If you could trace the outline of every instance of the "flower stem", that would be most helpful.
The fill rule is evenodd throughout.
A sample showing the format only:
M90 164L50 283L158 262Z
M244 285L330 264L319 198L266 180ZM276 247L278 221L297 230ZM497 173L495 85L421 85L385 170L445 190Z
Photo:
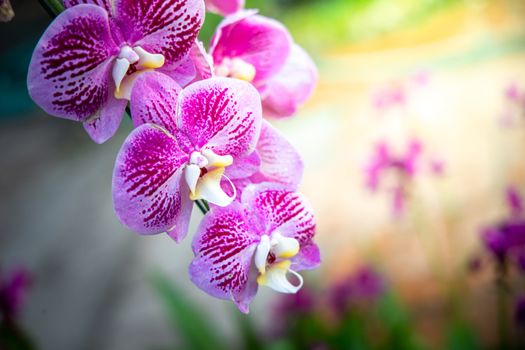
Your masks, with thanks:
M197 206L200 210L202 213L202 214L206 215L207 211L208 213L210 209L208 204L207 201L203 200L195 200L195 202Z
M60 0L38 0L38 1L41 5L52 18L54 18L59 14L65 10L64 6Z
M508 338L507 321L508 317L507 308L507 300L508 288L506 279L507 271L506 261L500 261L497 266L496 278L497 296L498 318L498 326L500 346L501 349L506 349L508 346Z

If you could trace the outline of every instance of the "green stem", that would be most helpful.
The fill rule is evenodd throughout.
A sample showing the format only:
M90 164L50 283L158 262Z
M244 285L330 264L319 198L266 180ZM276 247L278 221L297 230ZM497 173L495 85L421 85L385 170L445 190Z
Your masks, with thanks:
M205 214L209 211L209 207L207 202L203 200L195 200L195 203L202 213L202 214L207 215Z
M64 6L60 0L38 0L41 5L52 18L56 17L59 14L65 10Z

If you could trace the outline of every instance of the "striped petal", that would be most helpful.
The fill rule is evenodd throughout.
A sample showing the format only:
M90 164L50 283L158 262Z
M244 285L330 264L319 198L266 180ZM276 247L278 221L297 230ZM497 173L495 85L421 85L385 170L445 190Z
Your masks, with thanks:
M258 15L253 15L249 16L240 16L240 20L233 22L227 18L224 21L218 28L210 48L210 54L212 55L215 65L218 66L226 59L230 59L237 58L253 66L256 72L253 82L256 86L262 84L268 79L274 75L283 67L290 52L292 44L292 40L286 28L280 23L274 20Z
M187 220L189 220L189 213L182 201L189 201L189 190L183 181L183 166L188 160L188 155L181 150L176 140L164 130L152 124L144 124L135 129L127 138L118 155L113 176L113 194L114 208L121 222L129 228L142 234L152 234L174 230L176 225L187 227ZM179 239L184 236L185 232L174 234Z
M103 107L107 102L110 91L110 76L113 58L119 51L111 36L108 15L104 9L98 6L81 4L68 9L56 18L42 36L33 54L28 73L28 87L29 93L35 102L48 113L55 116L80 121L85 121Z
M81 4L93 4L101 7L105 9L108 13L108 14L112 14L113 12L113 1L111 0L64 0L63 2L65 7L68 8Z
M165 65L167 69L172 65L178 65L179 61L187 56L195 40L204 20L204 4L202 0L115 0L116 16L117 21L127 41L134 46L140 46L149 52L163 55L166 60Z
M306 52L299 46L294 44L285 64L279 72L273 77L269 81L265 87L264 91L263 106L265 115L277 118L289 117L296 113L298 108L309 99L313 92L317 83L318 76L316 66Z
M250 225L256 228L259 232L263 232L269 235L274 232L278 232L283 236L296 239L302 246L310 243L315 233L316 225L314 215L312 209L304 197L298 193L292 192L284 186L271 183L264 183L257 185L250 185L243 191L241 202L248 207L253 212L254 222Z
M177 123L178 128L186 132L196 147L201 148L205 147L211 149L218 155L230 155L234 158L249 154L254 150L260 131L262 117L260 97L258 93L251 84L240 80L225 78L212 78L191 84L183 90L179 96Z
M181 91L181 87L173 80L167 76L161 73L151 71L141 74L135 81L131 96L131 101L130 105L131 109L132 120L135 127L147 123L152 123L160 126L166 129L174 136L177 132L177 128L175 124L176 107L177 99Z
M304 166L301 156L292 144L276 129L267 122L263 121L261 132L256 148L256 150L261 160L261 165L259 171L250 178L253 183L270 182L274 182L288 186L291 190L295 190L300 183L303 175Z
M198 229L193 241L193 249L195 257L189 268L191 280L201 289L212 296L223 299L232 299L242 312L248 313L248 305L255 295L257 290L256 277L257 273L252 265L253 257L259 238L244 221L244 210L239 203L235 202L225 208L214 208L205 216Z
M115 134L119 127L127 105L127 100L120 100L110 96L107 103L84 123L84 128L92 139L94 141L99 144L106 142L109 139Z

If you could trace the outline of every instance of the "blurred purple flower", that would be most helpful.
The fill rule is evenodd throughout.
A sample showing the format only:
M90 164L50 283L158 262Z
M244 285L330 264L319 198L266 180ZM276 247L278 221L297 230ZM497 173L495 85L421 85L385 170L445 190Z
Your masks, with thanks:
M328 293L329 301L334 312L338 314L347 310L363 302L374 301L383 294L386 290L385 284L383 279L374 269L365 266L355 272L342 281L331 286Z
M281 318L286 317L289 315L305 314L313 310L315 303L315 296L313 291L306 285L295 294L285 294L280 297L276 305L275 309L275 313Z
M400 155L394 155L387 143L383 141L377 144L374 152L368 164L365 168L366 186L373 191L378 191L380 184L382 175L388 172L394 172L395 176L395 181L393 188L389 189L392 193L392 212L397 216L402 214L404 210L407 193L407 182L411 180L416 174L418 170L418 163L421 157L423 148L422 143L417 139L411 139L404 154Z
M513 101L519 101L520 97L520 92L518 87L516 83L512 82L514 83L510 83L505 90L505 96L508 100Z
M518 325L523 326L525 326L525 295L521 295L517 300L515 306L515 311L514 315L515 321Z
M515 187L510 186L507 188L506 195L506 200L509 208L513 217L521 217L523 214L523 201L521 196L519 192Z
M13 319L17 315L25 300L27 292L30 286L30 274L24 269L15 269L8 275L2 276L0 273L0 311L2 312L4 319Z
M376 92L372 98L372 103L375 108L379 110L383 111L396 105L401 106L406 102L406 93L403 86L396 86L384 88Z
M525 271L525 218L523 214L523 206L521 196L515 187L509 187L506 192L506 202L510 212L510 216L494 225L483 228L481 234L483 242L488 251L492 254L499 263L504 263L509 257L513 259L519 268Z

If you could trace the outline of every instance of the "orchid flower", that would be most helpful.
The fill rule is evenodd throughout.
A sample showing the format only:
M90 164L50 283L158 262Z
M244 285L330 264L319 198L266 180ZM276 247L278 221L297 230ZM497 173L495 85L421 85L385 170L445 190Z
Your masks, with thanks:
M243 191L241 200L223 208L215 207L205 216L198 229L192 245L195 256L189 268L190 278L200 289L217 298L233 300L241 312L248 313L250 303L256 295L258 286L266 286L283 293L296 293L302 286L303 280L297 271L316 268L320 262L319 249L312 239L315 233L315 222L313 211L301 195L291 191L281 185L265 183L249 186ZM287 274L294 275L294 282L289 280Z
M31 281L29 273L24 269L16 269L5 275L0 274L0 313L4 319L12 319L16 317L25 300Z
M419 140L415 139L408 144L405 154L399 155L394 154L386 142L381 142L377 144L373 155L366 167L366 186L376 192L381 184L381 178L388 172L393 172L394 176L394 182L389 190L392 190L392 211L396 216L400 215L404 211L407 192L407 184L416 174L421 157L422 151L422 145Z
M183 85L192 80L195 73L188 54L202 25L204 14L204 4L202 0L146 0L142 1L120 0L65 0L66 10L53 21L40 40L33 54L28 74L28 89L33 100L48 113L55 116L82 122L87 132L96 143L103 143L114 135L120 123L131 92L134 80L143 72L156 69L171 76Z
M251 82L258 89L261 94L265 114L272 117L280 118L292 116L297 110L312 94L317 82L317 71L314 63L304 50L294 43L288 31L281 23L246 10L225 18L218 28L211 42L210 51L215 68L215 75L220 76L233 77Z
M509 187L506 191L506 202L509 212L508 217L493 225L481 229L481 238L486 248L499 263L503 263L510 258L515 261L518 267L525 271L523 260L525 253L525 214L522 197L517 189L513 187Z
M216 13L224 16L226 15L230 15L235 13L244 7L245 0L205 0L206 8L208 11Z
M196 82L182 89L171 79L162 73L148 72L138 78L132 91L131 108L132 120L137 128L128 136L118 156L113 177L113 194L115 211L124 225L142 234L151 234L166 232L178 242L186 236L193 200L203 199L218 206L226 206L232 202L235 195L229 196L220 188L225 169L237 160L253 152L260 132L262 114L260 96L250 84L236 79L224 78L213 78Z

